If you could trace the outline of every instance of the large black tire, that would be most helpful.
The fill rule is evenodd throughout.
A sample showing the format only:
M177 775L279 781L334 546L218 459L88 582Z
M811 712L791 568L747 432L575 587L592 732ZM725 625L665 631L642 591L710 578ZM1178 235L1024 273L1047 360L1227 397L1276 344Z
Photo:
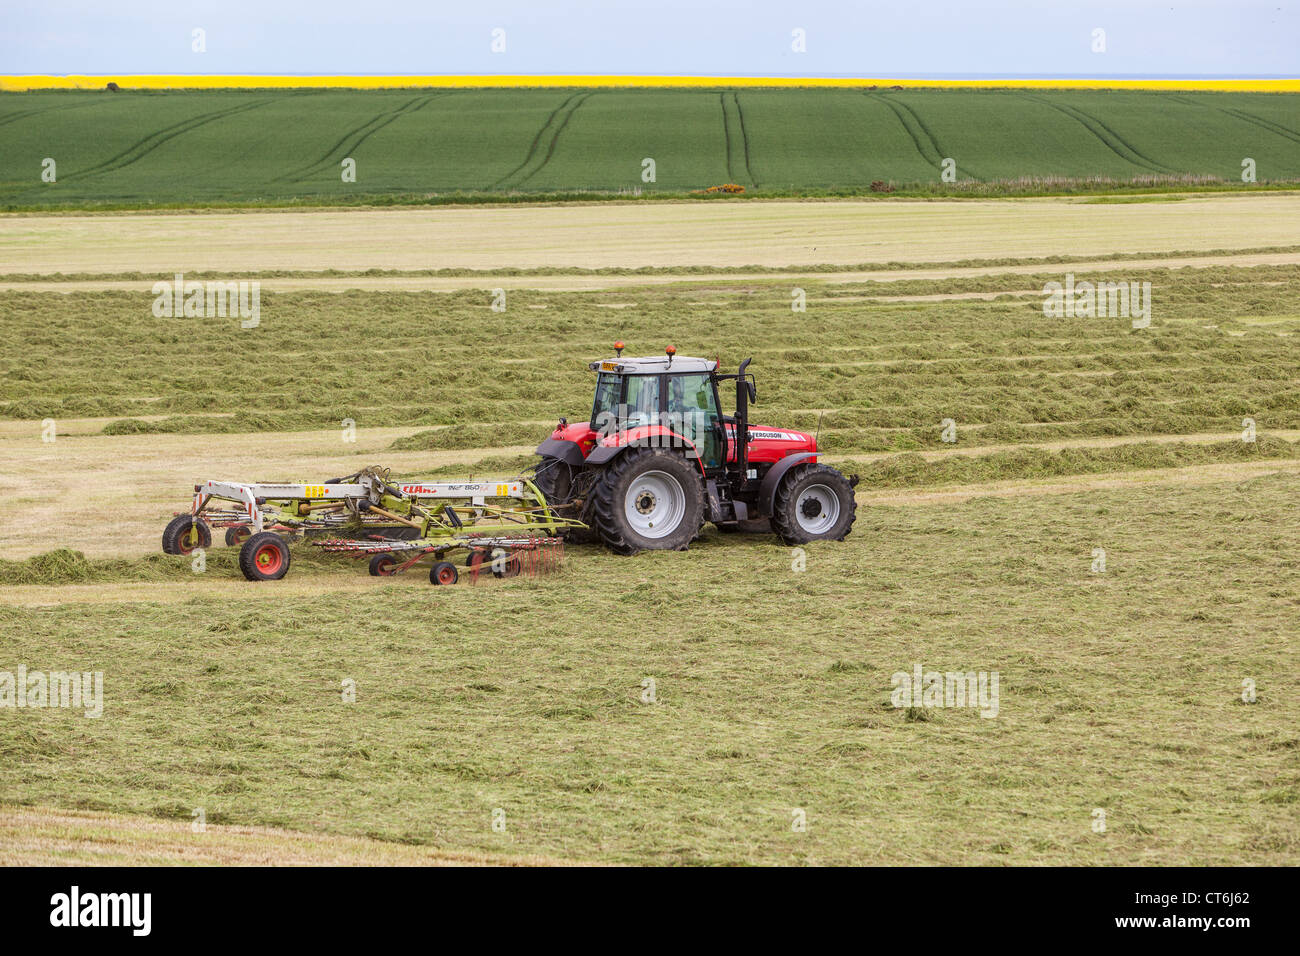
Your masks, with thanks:
M819 464L804 464L793 467L781 480L776 490L771 526L786 545L793 546L816 540L843 540L850 532L855 519L856 503L853 488L846 477L834 468Z
M288 572L290 563L290 554L287 542L278 534L274 532L265 531L254 534L245 541L240 550L239 557L239 566L246 579L253 581L277 580L284 577Z
M208 549L211 545L211 529L202 519L189 515L178 515L169 522L162 535L162 549L165 553L173 555L188 555L198 548ZM192 527L196 532L197 541L191 540L191 531Z
M703 482L698 466L674 450L633 447L620 454L600 474L591 491L592 520L602 542L616 553L628 555L643 550L685 550L697 535L702 524L704 500Z
M554 456L541 456L532 480L552 508L563 509L573 502L575 478L579 469ZM599 541L598 533L590 529L568 529L558 533L569 542L577 544L593 544ZM579 519L590 525L591 508L586 507Z

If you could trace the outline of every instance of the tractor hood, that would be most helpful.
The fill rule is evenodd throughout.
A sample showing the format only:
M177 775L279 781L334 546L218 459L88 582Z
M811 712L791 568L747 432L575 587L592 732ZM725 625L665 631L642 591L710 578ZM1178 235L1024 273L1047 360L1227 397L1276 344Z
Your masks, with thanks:
M791 454L817 451L815 437L809 433L788 429L772 428L760 425L750 425L748 455L751 463L773 463ZM609 435L602 440L599 432L586 421L557 427L539 449L539 453L565 458L575 463L588 457L598 444L619 444L618 435ZM733 423L726 423L729 460L735 460L734 435L735 427ZM575 451L582 457L577 458Z
M787 429L771 428L760 425L750 424L749 429L748 460L752 463L772 463L791 454L803 452L817 452L815 437L808 433ZM734 424L726 423L728 438L728 459L734 459Z

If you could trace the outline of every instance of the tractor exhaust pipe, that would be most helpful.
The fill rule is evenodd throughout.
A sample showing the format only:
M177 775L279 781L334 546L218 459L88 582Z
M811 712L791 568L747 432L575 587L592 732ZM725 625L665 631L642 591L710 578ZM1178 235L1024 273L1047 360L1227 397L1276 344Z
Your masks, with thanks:
M737 376L737 382L735 422L736 458L739 471L739 478L742 485L748 480L748 443L749 439L748 410L749 403L754 397L754 387L747 381L746 371L753 358L747 358L740 363Z

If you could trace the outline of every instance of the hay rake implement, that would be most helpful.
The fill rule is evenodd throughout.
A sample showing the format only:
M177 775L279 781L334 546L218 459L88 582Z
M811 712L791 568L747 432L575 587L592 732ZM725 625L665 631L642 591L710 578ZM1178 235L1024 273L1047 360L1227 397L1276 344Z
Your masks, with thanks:
M329 553L345 554L357 559L370 558L369 571L372 576L390 576L405 572L429 555L434 559L429 573L430 583L437 585L455 584L459 578L458 568L446 557L455 552L465 552L464 563L473 582L490 571L494 577L536 576L558 569L563 559L563 540L557 537L526 536L522 537L495 537L465 536L441 540L422 539L409 541L340 539L313 541L313 545Z
M256 581L280 579L290 570L289 538L334 536L313 542L327 552L371 557L371 573L382 576L407 570L425 556L435 557L433 583L454 583L458 575L446 555L464 550L476 580L479 567L487 561L499 577L554 569L563 555L558 538L565 531L586 527L578 520L556 514L536 485L526 477L473 481L423 482L393 481L388 469L374 467L321 483L250 483L212 480L195 486L191 510L175 516L162 534L164 552L184 555L211 545L211 528L226 528L226 544L240 546L239 565L246 578Z

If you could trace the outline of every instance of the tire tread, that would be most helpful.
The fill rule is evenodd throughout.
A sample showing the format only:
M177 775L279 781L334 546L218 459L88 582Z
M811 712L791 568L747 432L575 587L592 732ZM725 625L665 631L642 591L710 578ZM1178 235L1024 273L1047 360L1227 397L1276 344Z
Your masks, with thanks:
M620 555L632 555L643 549L628 539L618 518L622 504L616 492L621 479L636 468L641 461L658 456L661 452L644 448L629 448L613 460L599 476L590 493L592 520L601 541L606 547ZM692 529L691 537L676 550L686 550L690 541L697 537L703 522L703 491L702 486L693 498L694 509L683 516L681 524ZM688 510L693 496L688 494Z

